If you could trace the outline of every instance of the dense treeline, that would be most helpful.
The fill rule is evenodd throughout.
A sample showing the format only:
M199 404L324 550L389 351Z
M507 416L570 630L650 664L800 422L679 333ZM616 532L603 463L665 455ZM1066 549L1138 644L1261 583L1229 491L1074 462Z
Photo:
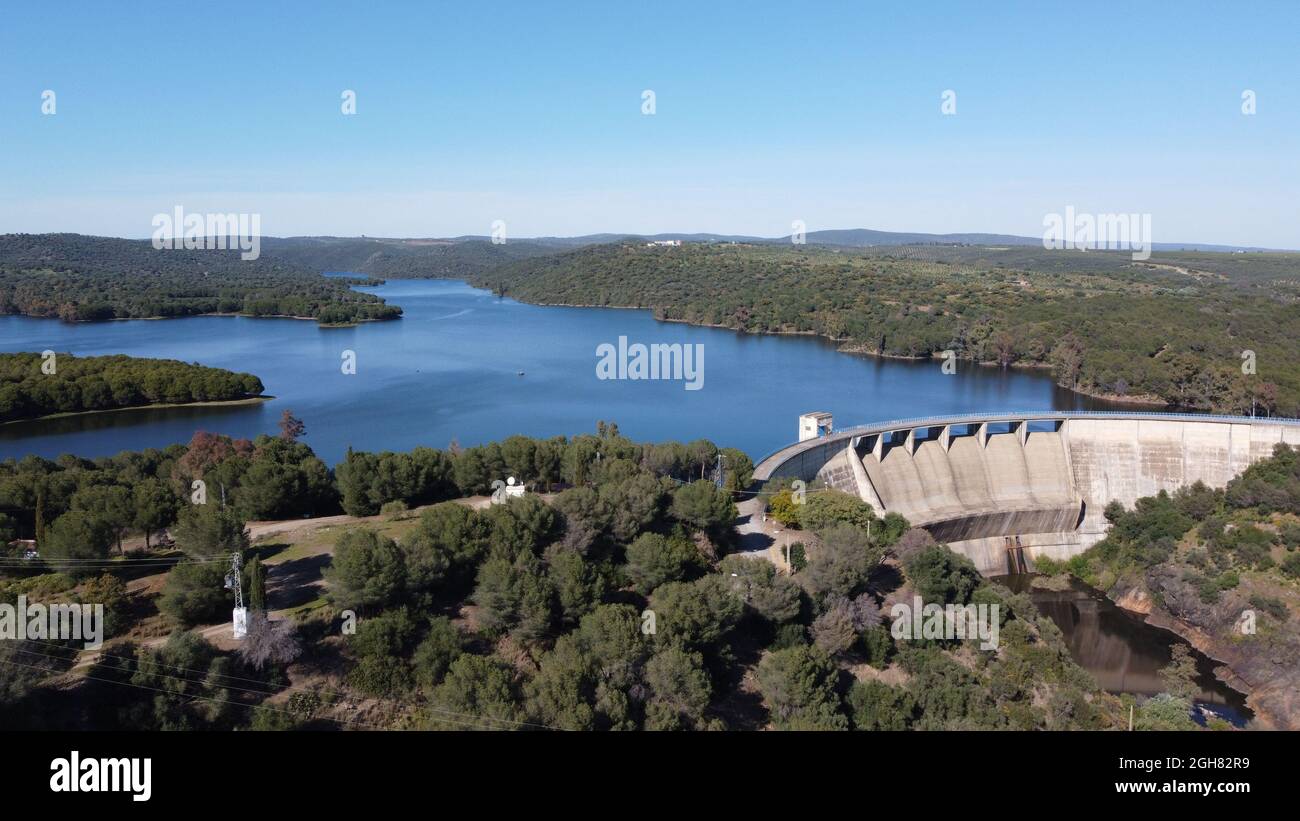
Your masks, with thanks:
M79 358L69 354L16 353L0 355L0 423L52 414L107 410L150 405L237 400L261 395L264 389L260 380L253 375L171 360L147 359L118 355Z
M748 485L753 467L745 453L701 440L690 443L637 444L620 435L616 425L601 423L597 434L537 439L519 436L481 446L443 450L419 447L408 453L351 452L332 472L298 437L304 432L300 422L287 412L280 437L262 436L252 441L198 431L188 445L88 460L66 455L54 461L33 456L0 462L0 540L36 538L42 555L57 558L69 550L86 557L103 557L127 531L153 533L175 525L191 505L195 481L202 482L205 496L243 520L267 520L344 512L359 516L373 515L392 502L415 506L494 491L494 484L511 477L537 490L584 485L606 465L635 465L675 486L703 478L712 480L719 452L725 465L724 490L733 492ZM618 509L622 501L611 498L596 505ZM626 515L613 509L610 516Z
M342 506L348 514L361 516L377 514L386 502L400 501L412 506L453 498L492 492L494 483L513 477L519 482L544 490L557 485L578 486L587 484L601 464L613 459L629 462L674 481L683 482L713 477L719 452L724 460L724 488L735 492L747 486L754 467L746 454L733 448L720 449L705 439L687 443L636 444L618 434L617 425L602 425L598 434L546 439L512 436L500 442L467 448L454 447L445 452L421 447L407 453L378 453L350 452L336 470Z
M315 318L326 324L398 318L402 311L373 295L352 290L351 285L377 283L373 280L328 277L265 255L256 260L241 260L239 250L155 250L150 242L65 234L0 234L0 313L78 321L129 318L167 318L209 314L235 314L264 317L281 316Z
M847 349L905 357L932 357L951 349L959 358L985 363L1051 367L1060 384L1090 393L1148 400L1191 409L1300 415L1300 367L1291 354L1300 342L1300 302L1295 298L1300 266L1295 255L1156 254L1145 264L1121 254L920 247L855 251L805 246L686 245L674 248L647 248L637 243L593 247L509 264L478 275L472 281L530 302L653 308L660 318L760 332L816 333L842 342ZM1221 257L1229 274L1186 269L1185 264L1209 265ZM1244 372L1246 352L1253 352L1253 373ZM1264 266L1253 279L1242 272Z

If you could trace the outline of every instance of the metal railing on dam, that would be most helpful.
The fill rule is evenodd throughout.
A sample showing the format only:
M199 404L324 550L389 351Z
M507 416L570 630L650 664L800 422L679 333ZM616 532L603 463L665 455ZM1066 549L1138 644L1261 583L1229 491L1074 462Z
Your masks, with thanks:
M827 435L790 444L768 454L757 463L753 475L754 481L766 481L787 461L808 451L858 437L935 427L1010 422L1050 422L1078 419L1214 422L1236 424L1264 424L1300 427L1300 419L1281 417L1244 416L1172 412L1074 411L1011 411L995 413L913 417L865 424L837 430Z

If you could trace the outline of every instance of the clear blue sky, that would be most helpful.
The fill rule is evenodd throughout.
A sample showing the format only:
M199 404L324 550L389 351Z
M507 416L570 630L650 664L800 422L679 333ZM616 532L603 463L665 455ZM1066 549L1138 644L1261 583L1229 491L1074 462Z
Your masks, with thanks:
M1151 213L1154 240L1300 248L1300 3L763 3L396 3L75 3L6 1L0 31L0 232L60 230L145 238L153 214L173 209L259 212L264 234L431 236L487 233L493 219L505 219L511 236L620 232L707 231L783 236L796 218L816 228L1001 232L1038 236L1048 212ZM944 89L957 92L957 116L939 113ZM357 115L340 114L342 90L357 92ZM642 89L656 91L657 114L641 115ZM1256 91L1258 114L1241 114L1242 90ZM45 88L58 94L54 117L39 111Z

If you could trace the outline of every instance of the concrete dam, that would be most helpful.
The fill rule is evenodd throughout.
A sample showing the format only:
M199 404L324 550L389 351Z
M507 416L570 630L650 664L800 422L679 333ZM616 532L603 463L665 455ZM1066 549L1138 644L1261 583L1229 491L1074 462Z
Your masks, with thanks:
M1300 448L1300 420L1161 413L1035 412L902 420L833 431L829 413L800 416L800 441L765 457L754 470L756 482L784 476L823 483L862 498L880 515L895 511L973 561L983 574L994 575L1031 567L1038 556L1067 559L1089 548L1106 535L1105 505L1114 500L1130 508L1139 498L1201 482L1219 489L1250 464L1268 456L1279 442Z

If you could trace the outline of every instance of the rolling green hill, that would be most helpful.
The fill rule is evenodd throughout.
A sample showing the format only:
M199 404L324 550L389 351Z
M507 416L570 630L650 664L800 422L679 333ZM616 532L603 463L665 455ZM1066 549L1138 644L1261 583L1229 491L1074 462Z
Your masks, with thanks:
M258 260L242 260L238 250L155 250L148 241L61 234L0 236L0 314L19 314L76 321L127 318L179 317L213 313L314 318L327 325L399 317L402 311L375 296L350 289L359 281L324 277L308 269L264 254Z

